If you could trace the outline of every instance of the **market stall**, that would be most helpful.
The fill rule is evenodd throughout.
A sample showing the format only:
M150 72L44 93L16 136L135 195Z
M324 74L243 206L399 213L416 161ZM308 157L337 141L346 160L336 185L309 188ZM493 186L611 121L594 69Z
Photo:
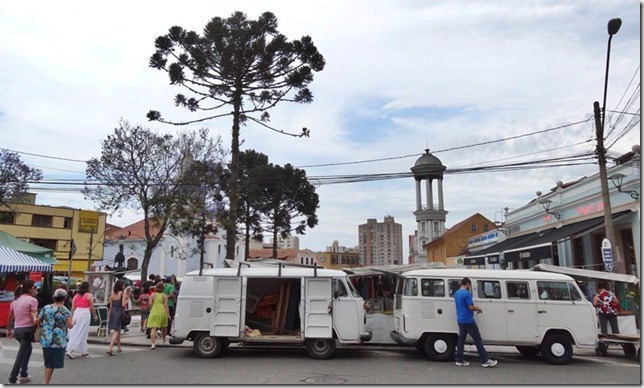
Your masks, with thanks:
M22 253L8 247L0 245L0 327L6 327L9 313L9 306L14 297L14 293L19 283L20 282L30 278L35 279L42 278L42 272L52 272L54 265L46 263L39 259Z

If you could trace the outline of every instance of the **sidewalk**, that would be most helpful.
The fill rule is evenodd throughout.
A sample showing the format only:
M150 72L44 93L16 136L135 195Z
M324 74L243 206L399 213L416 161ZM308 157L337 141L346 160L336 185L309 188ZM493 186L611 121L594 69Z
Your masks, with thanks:
M130 325L128 325L129 331L125 332L121 334L121 344L131 346L150 346L151 344L150 339L146 338L145 332L140 332L140 315L132 315L132 319ZM101 337L98 336L98 326L90 326L88 338L88 343L109 345L111 336L106 336L103 332ZM170 345L169 342L163 343L161 337L158 335L156 342L157 347L171 346L176 347L192 347L192 342L186 341L179 345Z

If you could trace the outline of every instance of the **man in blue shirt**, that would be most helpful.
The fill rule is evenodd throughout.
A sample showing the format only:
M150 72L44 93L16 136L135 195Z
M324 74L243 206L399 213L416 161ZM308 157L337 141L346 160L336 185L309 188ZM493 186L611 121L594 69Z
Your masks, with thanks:
M459 334L455 359L456 366L468 366L469 362L464 360L464 346L467 333L471 336L476 346L483 367L494 367L498 362L490 358L483 345L482 339L477 325L474 316L473 312L482 313L482 309L478 306L474 305L471 292L471 281L467 276L461 280L461 288L454 294L454 298L456 306L457 320L459 328Z

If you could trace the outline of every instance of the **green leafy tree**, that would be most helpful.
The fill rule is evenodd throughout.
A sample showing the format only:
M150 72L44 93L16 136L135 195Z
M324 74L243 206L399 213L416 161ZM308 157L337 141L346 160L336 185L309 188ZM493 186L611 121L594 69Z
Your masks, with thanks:
M34 183L42 180L42 171L38 169L30 167L24 163L22 161L17 153L2 149L0 149L0 206L5 206L11 209L10 202L28 191L29 183Z
M144 234L145 247L141 269L141 281L146 280L148 266L153 252L170 224L170 218L174 212L198 193L199 182L190 181L191 175L182 173L188 161L209 161L218 155L220 141L215 141L209 137L206 129L181 133L176 138L169 134L160 135L146 128L130 125L127 121L121 120L117 129L102 142L102 150L100 158L91 158L87 163L86 172L87 180L82 191L86 198L97 202L100 209L112 214L128 209L143 212Z
M259 186L263 188L261 198L262 203L261 208L273 237L273 257L277 258L277 247L278 237L287 238L293 231L297 234L305 234L306 227L313 228L318 224L316 211L319 206L319 196L315 191L315 187L309 183L304 170L298 169L289 164L282 166L270 164L266 166L257 168L258 182ZM294 221L296 226L292 227Z
M224 176L224 171L222 163L211 160L204 161L193 161L186 163L186 168L184 172L184 180L193 183L189 186L185 186L181 189L184 190L183 201L177 204L170 218L170 230L174 235L187 234L197 239L197 252L200 258L199 273L201 275L204 266L205 246L205 239L206 235L217 232L217 219L221 217L224 207L222 191L222 180Z
M148 120L178 125L184 125L232 115L232 136L230 177L227 186L227 193L230 203L227 219L223 221L227 236L227 259L234 260L234 249L237 235L239 183L239 148L240 127L250 120L283 134L302 137L309 136L309 130L304 127L300 133L291 133L273 128L267 124L270 118L268 111L280 102L311 103L314 97L308 87L313 80L315 72L322 71L326 63L309 36L304 36L299 40L290 41L277 30L277 18L270 12L265 12L256 20L248 20L244 13L237 11L228 18L214 17L206 25L201 35L178 26L170 28L169 33L158 37L155 42L156 50L150 59L150 66L168 73L171 85L177 85L186 89L190 95L178 94L174 97L176 105L201 114L197 119L181 122L175 122L164 119L159 111L152 110L147 113Z

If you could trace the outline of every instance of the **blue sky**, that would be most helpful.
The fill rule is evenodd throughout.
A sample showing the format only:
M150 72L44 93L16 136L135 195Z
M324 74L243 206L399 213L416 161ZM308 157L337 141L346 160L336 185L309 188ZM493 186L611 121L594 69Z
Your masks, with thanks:
M177 127L147 122L145 115L150 108L160 110L165 117L179 120L193 117L173 105L173 95L183 90L170 86L166 75L147 66L154 49L154 39L176 24L199 32L212 16L226 17L238 9L254 19L266 10L276 14L280 31L292 40L309 34L328 63L311 85L315 100L309 105L282 104L271 112L271 125L294 133L304 126L311 130L311 138L289 138L252 124L242 128L243 149L254 149L268 155L272 163L311 166L333 163L343 164L305 168L308 176L408 172L427 146L449 168L514 162L590 152L594 149L594 125L591 119L593 102L602 100L607 40L606 23L615 16L623 19L622 29L613 37L607 109L620 111L640 83L640 2L581 0L554 1L446 0L425 1L333 0L300 2L292 1L187 1L178 6L174 1L114 1L106 3L62 0L4 2L0 14L0 147L23 152L22 160L43 170L45 179L84 178L84 160L100 155L100 144L122 118L164 133L177 131ZM322 250L336 239L343 246L356 246L358 225L389 214L402 224L404 237L414 232L415 187L412 178L373 182L319 186L319 225L300 237L302 248ZM558 180L569 181L598 173L596 164L512 172L446 174L444 184L448 227L478 212L494 221L503 207L518 208L534 199L536 191L547 192ZM639 123L622 137L616 137L633 115L613 123L617 115L608 118L607 125L615 125L610 153L621 155L640 142ZM38 191L38 202L47 205L95 208L79 192ZM451 151L457 147L539 131L581 121L585 122L534 136ZM226 119L203 124L229 144L231 122ZM125 213L111 217L109 222L123 226L140 219L138 214ZM629 113L639 113L639 91ZM388 159L370 163L346 163L373 159ZM404 255L409 248L405 237Z

